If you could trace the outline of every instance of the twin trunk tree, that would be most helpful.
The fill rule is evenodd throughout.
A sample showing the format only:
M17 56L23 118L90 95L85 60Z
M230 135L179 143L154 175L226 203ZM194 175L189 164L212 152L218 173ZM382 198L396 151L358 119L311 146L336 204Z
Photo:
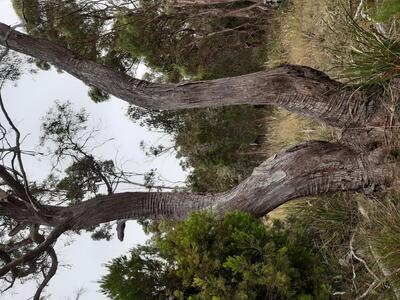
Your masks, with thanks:
M375 192L389 186L395 175L397 164L390 154L393 148L387 140L387 126L390 115L383 90L363 90L334 81L321 72L304 66L285 65L277 68L241 76L208 81L189 82L176 84L158 84L137 79L84 58L61 46L43 39L31 37L0 23L0 43L5 47L47 62L67 72L83 81L132 104L150 109L171 110L245 104L256 105L273 105L313 118L337 129L341 136L336 143L312 141L289 148L270 158L255 169L252 175L230 191L212 195L197 195L189 193L158 193L136 192L118 193L94 198L68 207L44 205L32 196L24 182L5 167L0 167L0 176L9 189L8 194L0 200L0 214L32 228L32 235L27 242L35 242L37 246L16 259L2 259L8 263L0 269L0 277L10 273L18 275L18 270L46 251L51 256L51 246L64 231L86 228L110 221L124 219L184 219L191 211L210 210L220 214L230 210L241 210L257 216L262 216L286 202L297 198L341 191ZM39 225L54 229L46 238L37 238ZM7 249L12 245L4 245L1 252L7 254ZM392 84L392 95L397 95L396 86Z

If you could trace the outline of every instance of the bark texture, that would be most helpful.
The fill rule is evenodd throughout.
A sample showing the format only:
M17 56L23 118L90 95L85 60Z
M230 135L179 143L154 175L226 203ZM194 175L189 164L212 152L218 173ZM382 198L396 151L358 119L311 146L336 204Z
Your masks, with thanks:
M56 227L70 219L68 229L78 229L91 227L102 223L120 219L166 219L183 220L191 211L208 210L221 214L227 211L236 210L248 212L256 216L262 216L290 200L306 196L341 191L361 191L373 185L383 185L394 175L390 165L381 164L376 155L367 156L361 155L342 145L323 142L309 142L289 148L267 160L254 170L252 175L230 191L213 195L200 195L185 193L166 193L130 192L98 197L69 207L46 206L48 212L52 215L46 223L20 204L7 201L0 202L0 213L23 223L35 223Z
M61 46L43 39L31 37L13 30L9 27L0 23L0 43L7 46L11 49L50 63L60 68L85 82L132 104L146 108L165 110L171 110L245 104L256 105L275 105L313 118L336 127L344 127L364 124L379 102L363 92L348 88L331 79L322 72L303 66L285 65L274 69L235 77L206 81L202 81L174 84L156 84L133 78L127 75L86 59Z
M244 2L241 0L169 0L168 3L173 6L177 7L194 6L204 6L215 5L226 4L230 4L238 2ZM262 0L252 0L251 2L255 3L262 4Z

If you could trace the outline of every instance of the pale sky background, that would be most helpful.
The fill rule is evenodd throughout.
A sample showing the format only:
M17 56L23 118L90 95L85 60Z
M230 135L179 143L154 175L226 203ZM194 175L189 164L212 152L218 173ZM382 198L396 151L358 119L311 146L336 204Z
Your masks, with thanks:
M127 103L113 97L107 103L95 104L87 95L88 88L80 81L65 73L59 74L53 70L49 71L41 71L37 74L26 74L21 77L16 87L9 84L2 90L2 96L7 109L23 135L28 135L23 145L23 149L33 150L37 146L39 134L41 119L56 100L65 101L69 99L77 110L83 107L89 112L92 124L101 124L103 129L98 141L109 138L115 138L113 142L107 144L97 151L103 158L114 159L118 152L118 161L128 161L125 165L127 170L138 172L145 172L155 167L161 175L171 181L184 181L185 177L174 155L155 159L151 159L145 156L139 146L140 141L144 140L150 144L170 140L167 136L158 133L150 132L129 120L126 115ZM74 241L70 246L64 246L66 239L57 242L56 247L60 263L70 265L70 268L60 268L42 295L51 294L50 299L61 300L74 299L74 295L77 290L83 287L86 291L80 299L85 300L101 300L107 298L99 292L97 282L106 271L104 264L111 259L126 253L131 248L139 243L145 243L146 237L140 226L134 221L128 221L126 230L124 242L119 242L115 237L110 241L92 241L89 235L75 236ZM48 161L25 158L24 163L30 180L41 179L47 176L50 167ZM36 282L29 282L22 285L17 285L11 293L0 295L0 299L25 300L33 296L36 289ZM0 22L10 25L20 23L12 8L11 0L0 0ZM137 73L143 73L143 67Z

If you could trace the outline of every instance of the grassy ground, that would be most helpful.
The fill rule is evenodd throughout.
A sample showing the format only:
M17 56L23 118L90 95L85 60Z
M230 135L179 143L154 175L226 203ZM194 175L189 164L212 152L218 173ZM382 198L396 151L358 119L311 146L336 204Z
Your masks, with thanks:
M324 19L320 16L327 16L328 0L311 1L303 0L294 0L290 6L284 8L278 13L276 27L273 31L274 35L268 49L266 67L273 67L286 63L310 66L325 71L331 68L329 56L323 46L323 41L331 31L326 25ZM282 109L277 109L271 118L267 119L267 133L268 141L264 148L266 153L269 155L276 153L286 147L309 140L333 140L336 132L319 123L302 116L288 112ZM280 207L269 214L269 217L276 218L283 218L287 216L287 211L293 204L291 202Z
M269 44L267 66L272 67L285 63L307 65L323 71L339 80L364 84L372 79L374 83L383 84L393 77L400 77L400 0L382 0L364 1L363 11L359 11L360 0L293 0L287 8L278 13L278 23L273 41ZM313 199L301 199L280 208L269 215L273 218L285 218L294 211L304 217L305 225L316 238L315 242L320 246L328 264L332 266L332 275L340 277L337 293L332 299L400 299L400 197L397 190L391 195L376 201L367 200L360 195L350 194L341 194ZM335 132L308 119L278 109L268 121L268 144L264 147L267 153L272 154L289 145L312 139L335 140ZM387 103L398 107L398 100L393 98ZM349 23L348 16L356 17L356 23Z
M327 8L329 1L325 0L314 1L300 0L293 0L291 5L279 12L277 25L274 42L270 46L268 53L268 60L266 64L272 67L284 63L305 65L323 70L327 70L329 63L329 59L323 48L323 43L326 38L326 34L329 30L326 25L325 21L327 14Z

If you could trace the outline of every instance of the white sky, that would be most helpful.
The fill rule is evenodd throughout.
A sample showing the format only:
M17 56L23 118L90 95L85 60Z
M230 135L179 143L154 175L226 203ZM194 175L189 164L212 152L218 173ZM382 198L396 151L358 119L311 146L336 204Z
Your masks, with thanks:
M173 155L156 159L150 159L138 148L141 140L156 144L161 140L168 141L168 137L153 132L149 132L137 124L132 123L126 116L127 104L119 99L113 98L106 103L96 104L91 101L87 95L88 88L78 80L67 74L59 74L53 70L46 72L42 71L37 74L26 74L18 82L17 86L8 85L3 89L2 94L6 107L21 131L22 135L29 135L24 143L23 149L34 149L38 142L41 119L55 100L70 100L76 109L83 107L90 113L93 124L101 122L103 130L100 139L115 138L114 142L106 144L99 152L104 158L113 159L118 152L118 160L127 161L126 166L129 171L144 172L154 168L164 177L172 181L183 181L185 176ZM146 237L138 224L133 221L129 221L126 228L125 241L121 243L114 238L111 242L101 241L92 241L88 235L76 236L70 246L64 247L65 239L56 244L60 264L69 264L71 268L60 268L45 292L51 294L50 299L73 299L74 293L80 288L84 288L86 292L80 299L85 300L99 300L108 298L98 292L97 282L105 272L104 264L113 258L125 253L136 244L145 242ZM28 175L31 180L43 178L48 174L49 162L26 158L24 162ZM26 300L33 296L36 289L36 283L32 282L16 286L11 294L1 295L0 299ZM14 25L19 22L12 8L11 0L0 0L0 22L10 25Z

